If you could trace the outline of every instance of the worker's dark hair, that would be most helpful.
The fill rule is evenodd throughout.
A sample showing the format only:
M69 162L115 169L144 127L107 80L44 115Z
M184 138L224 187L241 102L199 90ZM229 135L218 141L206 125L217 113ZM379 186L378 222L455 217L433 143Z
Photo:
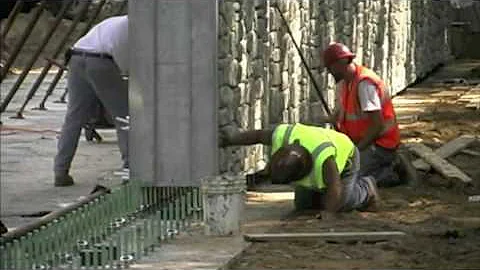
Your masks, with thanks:
M297 181L303 178L308 175L311 171L313 167L313 162L312 157L308 150L296 141L294 143L281 148L272 156L271 172L272 176L272 183L277 184L287 184L291 182Z

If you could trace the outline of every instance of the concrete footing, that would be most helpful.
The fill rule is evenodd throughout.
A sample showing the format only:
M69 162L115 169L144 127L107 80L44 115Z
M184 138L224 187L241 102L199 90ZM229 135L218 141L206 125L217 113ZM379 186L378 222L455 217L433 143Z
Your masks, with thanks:
M217 176L203 179L201 188L203 201L205 229L205 234L211 236L227 236L239 234L241 225L241 219L243 215L246 187L246 180L244 176Z

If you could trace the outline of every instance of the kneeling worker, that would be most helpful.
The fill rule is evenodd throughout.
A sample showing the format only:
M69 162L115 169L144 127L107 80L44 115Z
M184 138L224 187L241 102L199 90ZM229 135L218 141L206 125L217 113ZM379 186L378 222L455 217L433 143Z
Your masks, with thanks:
M328 129L300 124L281 124L272 130L257 130L228 134L220 134L220 146L263 144L272 146L271 160L264 170L269 176L273 184L280 184L295 183L295 206L296 210L319 209L334 212L348 211L356 209L365 211L372 210L375 206L375 201L378 197L375 183L372 177L360 177L358 173L360 164L359 153L353 142L344 134Z

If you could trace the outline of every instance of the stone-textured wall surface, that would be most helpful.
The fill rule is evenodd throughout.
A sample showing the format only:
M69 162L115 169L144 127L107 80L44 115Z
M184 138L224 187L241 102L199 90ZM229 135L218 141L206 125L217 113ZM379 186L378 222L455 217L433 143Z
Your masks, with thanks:
M218 56L219 102L219 127L221 131L230 130L244 130L264 127L268 122L268 97L266 93L268 78L268 62L269 54L267 50L268 37L267 28L267 1L221 1L219 5L219 26L218 33L219 37ZM263 146L256 146L247 147L230 147L219 151L219 167L221 172L231 171L236 173L258 167L264 167Z
M453 24L450 30L451 35L450 42L452 52L456 58L471 58L480 59L480 50L478 50L478 45L480 42L480 1L465 1L455 0L461 5L458 5L454 12Z
M244 130L268 127L274 124L304 121L313 121L325 113L315 88L280 15L284 17L315 79L320 91L331 107L334 103L335 87L332 77L326 75L321 59L321 51L332 41L342 41L356 53L356 62L367 65L380 74L387 84L392 94L397 93L438 66L451 58L448 36L449 25L452 19L452 7L448 1L413 0L409 1L385 0L257 0L253 1L225 0L219 2L219 93L220 99L219 120L220 130L237 129ZM266 148L256 146L245 148L230 147L220 151L221 172L253 171L262 168L266 159Z

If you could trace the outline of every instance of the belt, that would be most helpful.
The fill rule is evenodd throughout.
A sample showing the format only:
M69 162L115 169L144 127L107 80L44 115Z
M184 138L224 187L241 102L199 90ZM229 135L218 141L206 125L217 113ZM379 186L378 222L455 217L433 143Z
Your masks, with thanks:
M71 55L77 55L87 57L102 58L109 59L113 60L113 58L110 54L104 53L90 52L81 50L71 49L70 51Z

